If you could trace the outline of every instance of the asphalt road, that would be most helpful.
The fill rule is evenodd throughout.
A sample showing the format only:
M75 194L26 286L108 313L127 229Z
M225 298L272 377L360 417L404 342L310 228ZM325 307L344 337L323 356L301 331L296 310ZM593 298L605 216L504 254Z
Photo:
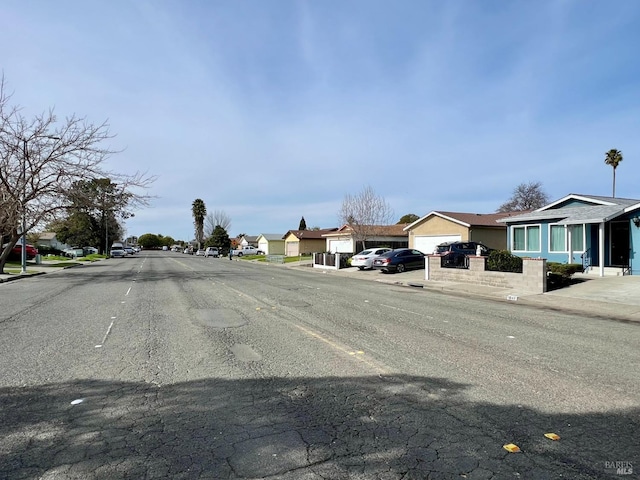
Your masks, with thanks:
M0 285L0 479L80 479L145 478L270 479L574 479L637 478L640 467L639 325L574 316L502 302L448 296L431 291L278 266L191 256L169 252L144 252L135 257L111 260ZM520 453L509 453L503 445L518 444ZM556 441L544 437L547 432L560 435Z

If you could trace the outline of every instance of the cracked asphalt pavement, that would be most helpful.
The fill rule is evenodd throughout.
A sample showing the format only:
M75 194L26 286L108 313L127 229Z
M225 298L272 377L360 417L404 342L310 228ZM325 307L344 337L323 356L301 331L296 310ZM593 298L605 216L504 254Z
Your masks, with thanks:
M195 257L169 252L147 252L135 257L118 259L0 285L0 478L21 479L463 479L584 479L637 478L640 467L640 409L638 325L577 316L522 305L451 296L425 290L247 262ZM508 452L503 445L517 444L519 453ZM557 433L559 440L547 439L545 433Z

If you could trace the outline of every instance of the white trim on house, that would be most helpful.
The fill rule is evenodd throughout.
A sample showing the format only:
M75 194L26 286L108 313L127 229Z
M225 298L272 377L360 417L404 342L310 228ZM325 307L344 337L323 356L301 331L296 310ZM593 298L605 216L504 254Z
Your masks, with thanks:
M576 224L554 223L548 223L547 247L547 251L549 254L568 253L584 253L586 244L586 224ZM556 226L564 227L565 233L564 246L563 250L551 250L552 232L552 227ZM582 250L572 250L571 246L572 236L571 230L567 227L574 227L577 226L582 226Z
M443 214L437 211L432 211L410 224L405 227L402 231L408 231L414 226L420 223L426 219L431 216L437 216L444 219L454 223L458 224L467 228L471 228L471 225L467 223Z
M510 234L509 239L510 241L508 247L510 251L520 253L542 253L542 224L538 223L536 224L530 224L510 225ZM538 237L539 250L532 250L528 249L522 250L517 250L514 248L514 229L519 228L525 228L525 249L527 246L527 236L526 229L529 227L538 227L539 239Z
M611 202L582 195L570 194L552 203L546 205L537 209L533 211L540 212L545 211L551 208L568 200L576 200L593 203L601 205L611 206L616 204Z

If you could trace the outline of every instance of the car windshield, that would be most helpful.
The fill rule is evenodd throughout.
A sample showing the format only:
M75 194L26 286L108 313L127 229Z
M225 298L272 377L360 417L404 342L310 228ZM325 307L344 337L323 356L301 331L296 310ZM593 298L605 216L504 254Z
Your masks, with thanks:
M374 251L372 250L364 250L357 254L360 255L368 255L372 253Z
M437 252L440 253L448 252L450 249L450 245L439 245L437 248Z

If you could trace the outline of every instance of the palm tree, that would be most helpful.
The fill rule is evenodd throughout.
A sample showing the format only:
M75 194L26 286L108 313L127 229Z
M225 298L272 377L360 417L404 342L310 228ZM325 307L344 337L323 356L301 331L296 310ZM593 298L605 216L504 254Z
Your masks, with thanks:
M200 199L195 199L192 205L192 212L194 220L196 239L198 243L198 248L199 250L203 241L204 231L204 222L206 215L206 207L204 202Z
M612 149L606 152L605 162L606 164L613 167L613 196L615 199L615 177L616 169L620 163L623 159L622 152L616 149Z

